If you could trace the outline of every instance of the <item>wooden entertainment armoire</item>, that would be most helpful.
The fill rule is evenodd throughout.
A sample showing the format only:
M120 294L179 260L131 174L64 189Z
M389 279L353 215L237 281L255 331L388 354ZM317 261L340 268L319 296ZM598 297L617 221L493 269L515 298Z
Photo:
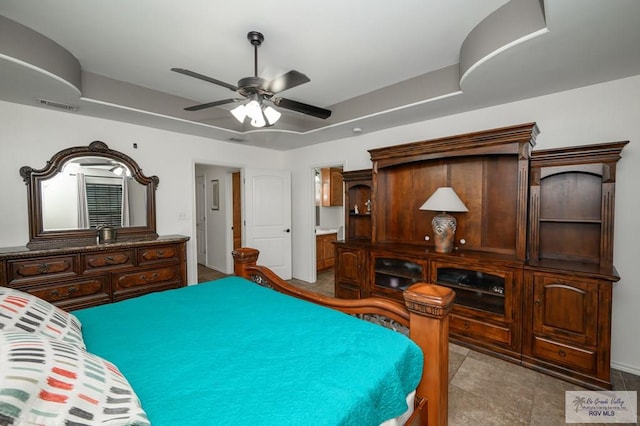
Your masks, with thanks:
M336 243L335 292L338 298L359 298L374 296L401 299L401 292L414 282L422 281L447 286L456 291L456 298L450 321L451 341L473 348L589 388L611 389L610 352L612 284L620 279L613 265L613 243L616 164L627 141L532 151L539 130L534 122L520 125L370 150L372 170L344 171L345 195L345 240ZM419 210L437 187L452 186L469 211L465 213L451 213L457 220L454 251L446 254L434 251L432 221L435 212Z

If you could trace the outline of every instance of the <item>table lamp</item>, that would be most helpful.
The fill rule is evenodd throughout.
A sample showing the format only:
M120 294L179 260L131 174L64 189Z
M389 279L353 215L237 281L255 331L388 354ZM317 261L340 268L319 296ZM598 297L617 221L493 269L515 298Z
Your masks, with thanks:
M440 187L434 192L420 208L420 210L439 211L440 213L434 216L432 223L434 234L435 251L441 253L449 253L453 250L454 237L457 225L456 218L445 212L468 212L467 208L455 192L452 187Z

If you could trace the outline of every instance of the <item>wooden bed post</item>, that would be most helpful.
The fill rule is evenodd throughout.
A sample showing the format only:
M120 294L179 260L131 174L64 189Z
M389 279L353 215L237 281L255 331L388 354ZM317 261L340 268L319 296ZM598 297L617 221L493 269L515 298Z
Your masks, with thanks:
M423 376L417 390L416 398L426 398L426 416L422 415L417 424L432 426L446 426L448 421L448 375L449 353L448 339L449 333L449 321L448 314L453 304L455 294L450 288L429 284L419 283L411 286L404 293L405 303L410 313L410 337L422 348L424 357L423 370Z
M257 261L259 254L259 250L251 248L244 247L233 250L232 255L234 259L234 274L241 277L245 278L249 278L245 268L248 266L256 266Z

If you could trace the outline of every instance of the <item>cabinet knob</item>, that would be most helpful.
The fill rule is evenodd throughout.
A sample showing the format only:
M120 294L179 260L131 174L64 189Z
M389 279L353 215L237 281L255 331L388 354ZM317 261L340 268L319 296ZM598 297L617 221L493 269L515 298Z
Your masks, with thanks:
M558 353L560 357L565 358L566 356L566 352L563 350L559 350Z
M464 322L464 327L465 329L469 329L470 327L470 323L467 321Z
M540 299L536 299L534 303L535 303L536 307L537 306L541 305L541 301Z

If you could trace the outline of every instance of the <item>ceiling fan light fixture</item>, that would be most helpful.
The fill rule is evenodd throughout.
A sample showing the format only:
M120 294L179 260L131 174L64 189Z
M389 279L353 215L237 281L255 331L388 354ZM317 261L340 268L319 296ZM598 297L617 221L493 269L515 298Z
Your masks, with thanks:
M242 124L247 116L246 107L243 103L230 111L235 118Z
M264 106L261 101L260 97L256 94L252 94L249 99L251 100L245 104L243 104L231 110L232 115L242 124L247 117L251 119L250 124L254 127L263 127L267 125L270 126L276 123L281 116L280 112L270 106Z
M281 117L281 113L274 108L270 106L267 106L263 111L266 118L267 124L271 125L275 124L279 119Z
M245 109L247 116L248 116L256 121L259 117L262 118L262 107L256 98L257 97L252 97L250 101L245 104Z
M266 124L266 122L264 118L263 117L259 117L261 118L251 120L251 125L254 127L259 127L257 128L264 127Z

